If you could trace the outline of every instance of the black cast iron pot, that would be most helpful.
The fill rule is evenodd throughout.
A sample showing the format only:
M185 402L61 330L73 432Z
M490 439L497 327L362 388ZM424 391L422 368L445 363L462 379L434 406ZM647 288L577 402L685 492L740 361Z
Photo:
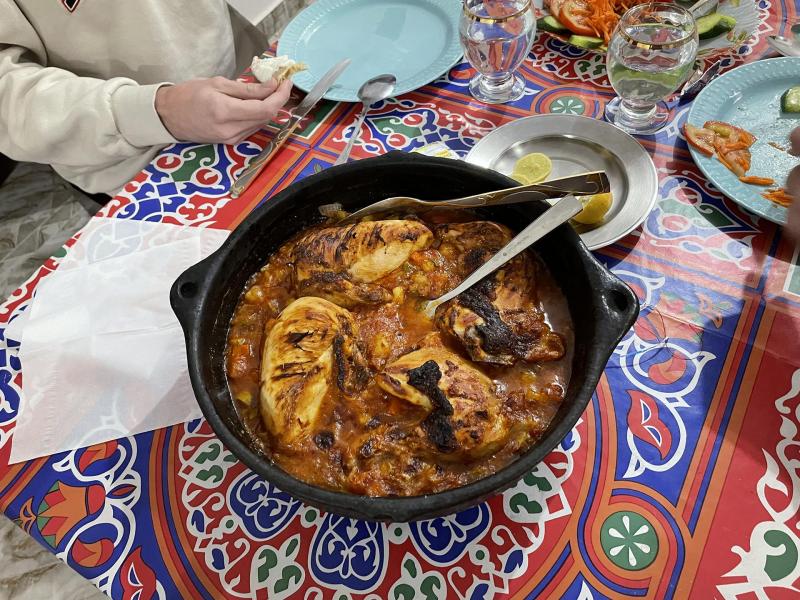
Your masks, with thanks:
M332 491L304 483L284 471L256 449L238 417L225 380L224 357L227 330L238 299L249 277L258 270L281 244L298 231L320 220L317 206L338 201L351 211L386 197L404 195L426 199L449 199L518 185L498 173L454 160L429 158L419 155L393 152L386 155L328 169L292 185L254 210L214 254L185 271L171 287L171 304L185 332L189 369L193 389L206 418L223 443L246 465L285 492L323 510L362 519L386 521L411 521L452 513L468 507L510 487L531 470L566 436L587 406L612 351L632 325L639 311L637 298L627 285L614 276L592 256L569 225L563 225L534 246L566 295L575 329L575 348L571 378L564 401L543 438L517 460L495 474L462 487L430 495L405 498L374 498ZM543 203L490 208L479 214L519 230L549 207Z

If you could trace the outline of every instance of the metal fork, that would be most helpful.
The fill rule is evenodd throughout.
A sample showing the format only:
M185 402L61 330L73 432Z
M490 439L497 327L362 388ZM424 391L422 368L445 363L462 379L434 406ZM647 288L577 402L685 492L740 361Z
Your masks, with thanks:
M385 199L361 209L340 220L336 225L345 225L357 222L365 216L388 212L413 212L421 209L442 208L475 208L561 198L569 194L578 195L588 195L610 192L610 183L604 171L595 171L551 180L547 182L520 186L451 200L428 201L406 196L398 196ZM321 214L326 215L342 207L336 203L319 207Z

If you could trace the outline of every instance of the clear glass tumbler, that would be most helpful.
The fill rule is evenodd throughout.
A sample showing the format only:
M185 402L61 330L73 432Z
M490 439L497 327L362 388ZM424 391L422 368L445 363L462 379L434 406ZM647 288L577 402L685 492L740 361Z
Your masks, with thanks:
M498 104L516 100L524 94L525 80L515 72L528 54L533 43L536 30L535 16L531 0L464 0L464 8L460 25L460 40L467 60L478 72L468 86L474 98L486 103Z
M698 34L695 19L687 10L676 4L654 2L634 6L622 16L609 43L606 61L609 80L618 97L607 104L605 113L606 119L622 130L634 134L652 134L663 128L669 122L670 110L663 100L676 91L691 74L698 49Z

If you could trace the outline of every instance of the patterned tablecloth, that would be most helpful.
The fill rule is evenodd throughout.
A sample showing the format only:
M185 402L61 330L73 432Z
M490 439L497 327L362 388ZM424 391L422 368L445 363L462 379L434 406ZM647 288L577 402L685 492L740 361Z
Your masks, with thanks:
M708 184L695 168L680 132L687 108L657 137L640 139L658 166L661 198L641 229L598 255L639 294L642 316L617 348L582 420L550 456L515 487L481 505L453 516L413 524L387 525L353 521L308 508L259 478L231 456L202 420L17 465L7 466L22 381L17 342L4 338L4 326L28 306L37 282L57 267L59 257L50 260L0 308L0 506L19 526L108 594L116 598L420 598L592 598L636 596L654 598L797 598L800 573L800 340L800 271L797 254L776 226L742 210ZM264 132L234 147L180 144L166 149L100 213L107 216L232 229L258 204L289 184L329 166L343 147L358 106L327 103L320 107L244 196L232 201L227 194L231 178L266 143ZM356 158L442 141L461 155L491 129L521 116L547 112L599 116L611 95L602 57L579 52L541 34L522 70L528 81L526 96L511 105L490 107L474 102L465 88L472 71L464 63L427 88L387 101L370 115ZM760 0L762 23L753 41L728 60L728 67L766 55L764 38L796 18L798 5Z

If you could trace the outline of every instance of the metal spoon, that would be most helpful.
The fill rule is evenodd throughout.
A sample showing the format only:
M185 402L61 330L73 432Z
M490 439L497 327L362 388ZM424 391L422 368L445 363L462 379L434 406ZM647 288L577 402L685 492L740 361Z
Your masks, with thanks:
M800 56L800 23L791 24L787 22L787 26L786 35L767 36L767 41L770 46L779 53L785 56L792 57L796 57Z
M436 299L427 302L422 309L428 317L433 317L437 307L457 296L499 268L560 225L566 222L580 212L583 208L582 202L573 195L567 195L537 218L485 263L477 269L459 285L450 291Z
M791 57L800 57L800 44L796 39L784 37L785 36L767 36L767 42L771 47L784 56Z
M338 165L346 163L356 140L359 136L362 125L371 106L377 102L388 98L393 92L397 81L395 76L391 74L383 74L372 78L363 84L358 91L359 100L363 103L363 107L347 145L334 164Z

